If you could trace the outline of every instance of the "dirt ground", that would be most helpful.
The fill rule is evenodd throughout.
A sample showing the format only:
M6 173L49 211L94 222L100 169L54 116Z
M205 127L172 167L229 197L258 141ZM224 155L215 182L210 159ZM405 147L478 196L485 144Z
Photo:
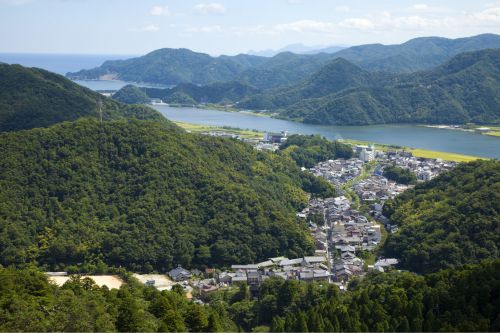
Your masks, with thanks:
M101 287L105 285L110 289L119 289L124 283L120 277L112 275L99 275L101 276L93 275L86 275L81 277L83 278L88 277L92 279L97 285ZM71 277L67 276L49 276L49 280L55 283L59 286L61 286Z
M154 286L160 291L165 290L169 290L171 289L174 282L167 277L166 275L158 274L134 274L132 275L140 281L140 282L145 284L148 280L154 280L155 282Z

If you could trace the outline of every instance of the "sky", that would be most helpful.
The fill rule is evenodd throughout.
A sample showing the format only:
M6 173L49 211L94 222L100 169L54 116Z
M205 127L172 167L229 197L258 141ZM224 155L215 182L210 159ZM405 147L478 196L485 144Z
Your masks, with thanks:
M93 54L124 54L139 55L161 48L186 48L215 55L244 53L250 50L278 49L289 44L300 43L310 46L355 45L370 43L390 44L403 42L415 37L438 36L453 38L470 36L485 33L500 33L500 1L480 0L291 0L123 0L0 0L0 52L34 53Z

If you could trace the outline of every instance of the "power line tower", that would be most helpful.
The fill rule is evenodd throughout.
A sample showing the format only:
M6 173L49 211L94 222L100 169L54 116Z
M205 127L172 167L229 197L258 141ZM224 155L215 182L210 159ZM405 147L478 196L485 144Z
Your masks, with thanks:
M102 110L102 102L100 99L98 102L99 109L100 119L101 125L103 121Z

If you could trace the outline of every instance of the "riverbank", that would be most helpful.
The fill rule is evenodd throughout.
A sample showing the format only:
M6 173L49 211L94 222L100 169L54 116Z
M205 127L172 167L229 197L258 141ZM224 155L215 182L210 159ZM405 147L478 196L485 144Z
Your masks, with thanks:
M393 145L374 143L365 141L346 139L342 139L343 142L352 144L357 145L363 145L374 144L375 148L383 151L394 150L398 151L403 150L411 152L414 156L418 157L427 158L440 159L448 161L459 162L467 162L479 159L486 159L486 158L468 155L459 154L446 152L435 151L431 150Z
M459 162L467 162L478 159L484 159L486 158L475 156L467 155L445 152L395 145L375 143L361 140L344 139L340 139L340 141L353 145L363 145L374 144L376 149L384 151L393 150L399 151L403 150L411 152L416 157L440 159L448 161ZM193 133L223 132L240 136L241 138L250 139L262 139L265 133L264 132L251 129L243 129L226 126L218 126L204 125L185 122L175 121L176 124L182 128Z
M449 130L454 130L467 132L478 133L484 135L500 137L500 127L496 126L491 126L483 125L485 126L477 125L420 125L422 126L430 128L444 129Z
M243 129L226 126L217 126L203 125L191 123L184 122L174 121L175 124L189 132L194 133L224 132L230 134L238 135L242 138L249 139L262 139L265 133L255 130L247 129Z

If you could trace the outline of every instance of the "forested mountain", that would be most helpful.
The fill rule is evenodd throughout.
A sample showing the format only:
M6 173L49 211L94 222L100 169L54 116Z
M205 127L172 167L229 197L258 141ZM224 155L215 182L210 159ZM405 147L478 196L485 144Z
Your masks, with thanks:
M74 73L68 73L67 76L72 79L85 79L114 78L126 81L155 83L165 85L176 85L181 83L208 84L223 81L232 81L245 70L263 62L267 58L247 55L211 57L207 54L194 52L187 49L170 49L166 48L157 50L140 57L124 60L106 61L99 67Z
M150 101L150 99L146 93L140 88L136 86L130 84L123 87L118 91L112 95L113 99L123 103L130 104L142 104L146 103Z
M334 56L343 58L369 71L381 71L397 73L409 73L433 68L445 62L458 54L465 52L494 48L500 48L500 36L493 34L484 34L465 38L451 39L439 37L425 37L412 39L402 44L390 45L374 44L355 46L336 52Z
M118 290L101 289L90 280L74 277L60 288L49 284L45 275L33 269L14 270L0 267L0 331L86 331L211 332L258 331L285 332L441 332L462 331L495 332L500 330L499 314L500 304L499 291L500 261L496 260L422 276L406 272L392 272L385 274L370 274L361 281L354 280L346 292L340 293L337 286L271 278L263 282L256 300L251 296L245 284L238 289L215 293L208 298L205 306L186 300L181 288L174 287L173 291L158 291L153 286L146 287L130 278L126 279L127 283Z
M381 123L447 123L460 124L469 122L482 123L500 123L500 95L500 48L460 54L444 64L430 71L404 75L393 75L367 72L345 61L336 59L305 81L289 88L279 89L249 98L238 105L242 108L275 110L282 117L293 119L310 123L343 125L359 125Z
M386 255L399 258L401 268L423 273L437 271L441 269L457 267L466 263L475 263L481 260L500 258L500 162L495 160L489 161L476 161L461 165L449 172L443 174L430 181L418 185L413 189L405 192L384 205L384 214L390 218L392 224L399 225L399 231L389 236L384 248Z
M83 117L100 117L99 108L101 107L104 120L132 117L140 119L154 119L159 120L163 119L162 115L152 109L140 106L129 106L119 103L72 82L64 77L41 69L33 68L27 68L17 65L0 65L0 131L6 131L45 127L63 121L71 121Z
M332 53L332 50L315 54L297 54L290 52L282 52L270 58L243 54L235 56L226 56L212 57L207 54L195 52L185 49L160 49L140 57L124 60L105 61L100 67L67 74L70 79L120 79L125 81L154 83L165 85L175 85L183 83L191 83L197 85L204 85L226 81L241 81L261 89L269 89L291 85L307 78L328 62L336 58L343 58L369 71L381 71L399 73L408 73L435 67L443 63L459 53L490 48L500 48L500 35L485 34L466 38L450 39L435 37L418 38L399 45L383 45L379 44L355 46Z
M188 104L211 103L234 103L244 98L244 97L256 94L261 91L256 88L245 83L237 81L229 81L231 82L214 83L209 85L201 86L188 83L177 85L176 87L163 89L153 88L142 88L150 98L159 98L168 103Z
M92 119L83 119L75 122L58 124L48 128L0 134L0 261L4 265L34 262L51 269L63 269L71 265L103 263L112 266L122 266L134 271L167 270L179 264L189 267L218 266L251 262L279 255L300 256L311 252L313 248L305 227L298 223L294 214L308 203L306 191L318 194L333 195L333 188L325 182L303 171L288 157L254 150L251 146L237 141L190 134L168 123L129 120L103 122Z
M268 59L260 64L245 71L237 79L261 89L267 89L291 85L301 81L324 66L329 61L335 58L335 55L325 53L310 55L301 55L288 52L284 52Z
M195 85L206 85L228 81L241 81L259 88L267 88L286 85L297 82L320 68L329 60L334 58L329 54L307 55L300 55L289 52L284 52L270 58L246 55L212 57L206 54L198 53L185 49L160 49L141 57L124 60L107 61L100 67L75 73L68 73L67 76L72 79L88 79L111 78L135 82L146 82L167 85L176 85L184 83L191 83Z

